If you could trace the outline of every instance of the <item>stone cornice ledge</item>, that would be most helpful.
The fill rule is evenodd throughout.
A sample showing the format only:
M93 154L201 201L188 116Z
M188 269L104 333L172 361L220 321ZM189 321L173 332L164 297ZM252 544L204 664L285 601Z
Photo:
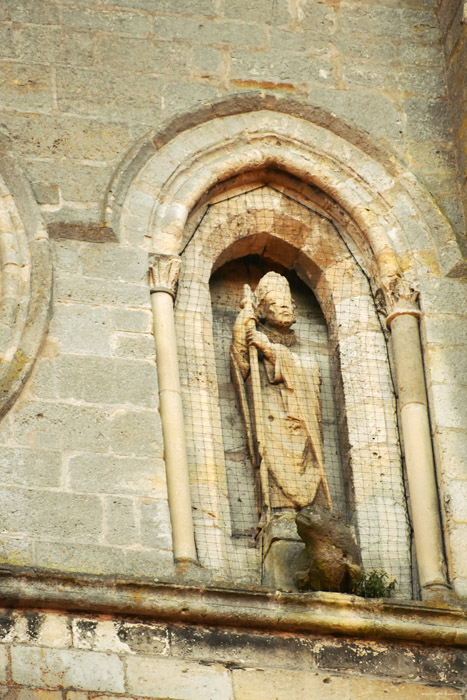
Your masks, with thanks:
M189 584L181 585L93 576L67 574L26 569L5 569L0 569L0 606L24 609L40 609L146 617L159 621L260 630L274 632L325 634L373 639L400 640L445 646L467 646L467 611L459 607L382 599L367 600L355 596L333 593L296 593L268 592L256 589L245 591L228 588Z

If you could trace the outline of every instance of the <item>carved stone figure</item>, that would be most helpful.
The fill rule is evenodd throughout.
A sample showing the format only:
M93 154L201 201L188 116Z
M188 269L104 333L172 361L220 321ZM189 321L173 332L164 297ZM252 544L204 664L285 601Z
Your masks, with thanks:
M295 567L295 574L297 586L301 590L330 591L350 593L352 589L352 581L361 577L362 573L359 552L348 526L343 523L338 515L319 505L312 505L304 508L297 514L296 519L298 533L307 546L296 558Z
M256 470L258 509L261 515L260 526L265 525L272 514L286 510L297 510L312 503L318 503L331 508L331 499L324 464L321 424L320 371L316 361L300 357L298 340L291 326L295 323L294 304L287 279L276 272L269 272L261 278L256 289L257 305L248 285L245 285L242 309L235 321L230 355L232 376L239 398L246 429L251 460Z

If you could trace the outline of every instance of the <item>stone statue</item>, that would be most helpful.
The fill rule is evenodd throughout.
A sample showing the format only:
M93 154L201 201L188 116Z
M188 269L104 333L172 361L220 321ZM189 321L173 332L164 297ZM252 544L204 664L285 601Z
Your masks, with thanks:
M284 276L271 271L260 279L256 289L256 304L249 286L245 285L241 310L235 322L230 354L232 377L236 387L245 424L251 460L256 472L256 487L261 527L267 524L272 515L285 511L296 511L314 502L331 509L331 499L325 471L321 427L320 371L317 362L300 356L298 339L291 327L295 322L294 305L288 282Z
M296 519L297 530L301 538L305 543L305 548L297 557L293 567L295 571L296 584L300 590L331 591L348 593L352 592L352 582L359 579L362 575L359 552L349 528L341 521L340 516L319 505L312 505L304 508L297 514Z

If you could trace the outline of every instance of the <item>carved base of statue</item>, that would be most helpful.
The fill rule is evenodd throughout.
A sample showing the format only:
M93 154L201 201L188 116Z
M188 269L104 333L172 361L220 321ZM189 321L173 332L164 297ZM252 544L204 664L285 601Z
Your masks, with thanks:
M260 535L263 554L263 585L269 588L284 591L297 591L294 562L303 550L303 542L298 535L295 520L296 512L288 511L275 514L269 517L267 524L262 529Z
M351 593L353 580L360 578L362 573L359 551L348 526L343 523L340 516L319 505L310 505L302 509L296 516L296 523L298 533L305 544L305 549L299 553L293 564L295 583L299 590L329 591Z

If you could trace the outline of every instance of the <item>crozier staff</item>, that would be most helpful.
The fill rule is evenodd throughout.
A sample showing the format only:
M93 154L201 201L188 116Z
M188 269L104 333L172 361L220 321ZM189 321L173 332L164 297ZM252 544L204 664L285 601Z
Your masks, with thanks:
M297 338L291 327L295 322L294 304L287 279L278 273L270 272L261 278L256 289L257 305L255 309L247 290L240 312L234 324L230 355L233 380L238 393L246 429L251 460L256 469L258 500L262 526L266 522L270 511L293 510L315 503L331 508L331 499L325 471L321 427L320 371L316 360L302 357L291 349L297 344Z

